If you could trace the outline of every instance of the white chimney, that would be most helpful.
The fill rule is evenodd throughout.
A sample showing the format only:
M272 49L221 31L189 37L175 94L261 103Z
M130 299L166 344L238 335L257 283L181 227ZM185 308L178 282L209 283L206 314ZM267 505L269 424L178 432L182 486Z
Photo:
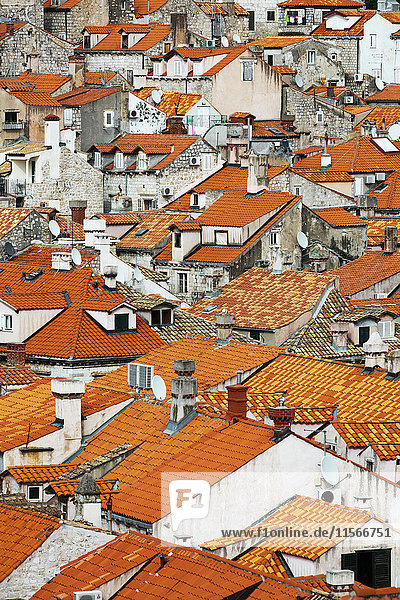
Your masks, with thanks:
M236 323L236 315L230 314L226 310L219 314L215 315L215 324L218 342L225 342L231 337L234 327Z
M109 265L104 267L104 278L105 286L110 290L116 290L116 284L118 272L118 267L115 265Z
M75 489L74 493L75 513L74 521L89 523L95 527L101 528L102 524L101 519L101 492L95 480L90 472L86 472Z
M248 157L248 167L247 190L247 194L256 194L266 189L268 184L268 159L267 155L256 154L253 150L251 150Z
M330 166L331 168L332 160L331 155L327 153L325 153L321 155L321 170L327 170Z
M84 219L83 224L85 235L85 247L93 247L95 240L95 234L104 234L106 229L106 221L103 219Z
M179 360L174 362L174 367L175 371L178 376L172 379L171 386L171 402L170 417L167 426L163 432L171 436L178 432L196 416L196 401L197 397L198 381L192 377L195 370L195 363L191 360Z
M85 385L84 381L71 379L53 379L51 382L51 390L55 398L55 403L56 421L62 422L63 426L64 438L68 440L81 440L82 434L81 400L85 392Z
M49 114L44 118L45 124L45 140L44 145L51 148L55 149L59 149L60 135L59 127L60 125L60 118L53 114Z
M60 139L61 143L64 143L67 148L73 153L75 152L76 132L75 130L71 129L67 128L69 129L65 129L61 130L60 135Z
M376 366L383 368L385 367L385 357L387 353L389 348L388 344L383 342L381 337L377 331L374 331L371 335L367 342L363 343L363 349L365 356L365 369L372 369Z
M400 376L400 349L395 349L390 352L387 357L387 366L388 374L385 378L396 379Z
M52 264L51 268L54 270L63 271L67 271L71 270L72 263L71 258L71 252L65 252L59 251L61 252L52 252Z
M354 572L350 570L327 570L326 575L326 580L328 587L329 587L334 598L339 598L343 596L349 595L353 588L354 582Z

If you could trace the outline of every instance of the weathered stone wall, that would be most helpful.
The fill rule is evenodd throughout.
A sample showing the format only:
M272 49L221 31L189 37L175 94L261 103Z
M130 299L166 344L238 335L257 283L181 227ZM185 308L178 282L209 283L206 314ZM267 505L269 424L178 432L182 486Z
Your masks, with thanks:
M0 598L9 598L28 599L39 590L42 586L59 573L61 566L77 558L114 539L114 536L104 531L81 527L65 522L43 542L40 547L5 579L0 584Z
M289 169L285 169L285 171L269 180L268 187L269 190L275 190L280 191L289 192Z
M212 77L190 77L186 78L180 77L168 77L147 76L145 86L153 86L160 87L165 92L175 92L199 94L203 95L208 101L212 101Z
M6 235L2 236L0 246L0 254L1 260L7 260L8 258L4 250L5 242L10 242L13 246L16 252L18 252L29 246L33 240L41 240L46 243L50 243L50 233L47 220L33 209L26 218L10 230Z
M336 37L332 36L323 37L318 35L318 39L331 43L333 42L341 48L341 61L343 69L346 73L353 74L358 72L358 45L359 41L357 37L343 36Z
M73 6L67 11L52 7L45 8L44 19L45 28L56 35L68 40L74 44L79 44L82 40L82 31L85 26L90 25L95 25L99 26L108 24L108 2L105 0L82 0Z
M72 55L74 51L73 46L69 43L63 40L56 38L45 31L28 24L18 30L12 36L8 36L0 43L0 76L17 75L30 69L34 72L69 75L69 64L68 57Z
M286 11L286 7L278 7L278 14L279 34L293 36L305 34L305 35L309 35L316 24L314 21L314 8L310 7L305 8L305 18L304 23L291 23L286 21L285 17Z
M283 63L287 65L300 74L303 80L303 89L306 90L312 85L325 84L328 80L344 81L345 73L341 61L341 47L329 46L314 39L310 39L294 46L283 49L282 53ZM308 51L315 51L315 64L308 64ZM333 61L330 57L333 52L337 54L339 60Z
M132 70L135 73L141 73L143 66L143 54L139 53L118 51L112 52L96 52L94 51L85 53L85 62L87 71L96 71L111 70L119 72L126 77L128 70Z
M334 207L343 206L351 206L353 203L349 197L327 188L322 185L319 185L292 171L289 171L289 189L291 193L295 193L295 188L300 186L303 203L306 206L314 208Z
M0 18L5 20L14 21L27 21L40 27L43 27L43 9L41 0L0 0Z

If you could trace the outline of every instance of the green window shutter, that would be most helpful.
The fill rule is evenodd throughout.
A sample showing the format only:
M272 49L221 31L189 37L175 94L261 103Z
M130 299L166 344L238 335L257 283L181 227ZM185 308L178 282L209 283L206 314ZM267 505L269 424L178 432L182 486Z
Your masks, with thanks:
M355 574L355 578L357 581L357 554L355 553L351 553L347 554L342 554L341 557L341 568L344 570L350 570L354 572Z
M373 551L373 566L374 588L390 587L391 583L391 549L381 549Z

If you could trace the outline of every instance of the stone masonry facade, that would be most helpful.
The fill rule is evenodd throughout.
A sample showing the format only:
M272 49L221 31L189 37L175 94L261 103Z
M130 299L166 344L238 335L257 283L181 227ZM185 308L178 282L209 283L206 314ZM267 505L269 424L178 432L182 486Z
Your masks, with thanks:
M46 243L50 243L50 233L47 220L37 212L32 210L28 216L15 226L5 235L1 238L0 251L1 260L7 260L8 258L4 250L5 242L9 242L13 245L15 252L18 252L29 246L33 240L37 240L39 239Z
M85 26L90 25L106 25L108 22L108 4L106 0L81 0L79 2L67 10L49 7L45 9L44 20L45 28L56 35L75 44L81 43L82 39L82 31Z

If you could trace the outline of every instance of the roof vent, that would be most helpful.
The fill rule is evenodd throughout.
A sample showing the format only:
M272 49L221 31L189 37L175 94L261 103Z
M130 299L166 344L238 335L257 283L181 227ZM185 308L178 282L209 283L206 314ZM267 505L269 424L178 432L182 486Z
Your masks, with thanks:
M44 271L39 269L38 269L28 273L23 273L23 278L27 281L31 282L35 280L42 275Z

